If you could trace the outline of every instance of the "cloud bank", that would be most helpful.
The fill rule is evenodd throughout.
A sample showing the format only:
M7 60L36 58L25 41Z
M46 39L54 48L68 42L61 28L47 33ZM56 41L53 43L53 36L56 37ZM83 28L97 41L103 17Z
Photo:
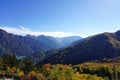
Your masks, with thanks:
M38 36L39 35L43 35L57 37L61 37L72 36L75 34L72 34L64 32L37 32L33 31L28 28L26 28L23 26L19 25L19 28L15 28L6 26L0 26L0 29L2 29L8 32L8 33L12 33L18 35L27 35L28 34Z

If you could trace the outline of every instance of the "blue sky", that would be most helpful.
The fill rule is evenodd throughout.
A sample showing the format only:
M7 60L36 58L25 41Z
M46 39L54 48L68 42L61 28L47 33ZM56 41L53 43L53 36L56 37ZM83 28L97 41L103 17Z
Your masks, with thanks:
M57 37L67 36L74 35L79 35L83 37L85 37L96 34L104 32L113 32L119 30L120 30L120 0L0 0L0 28L3 29L7 30L9 32L21 34L29 34L27 33L34 34L42 34L51 35Z

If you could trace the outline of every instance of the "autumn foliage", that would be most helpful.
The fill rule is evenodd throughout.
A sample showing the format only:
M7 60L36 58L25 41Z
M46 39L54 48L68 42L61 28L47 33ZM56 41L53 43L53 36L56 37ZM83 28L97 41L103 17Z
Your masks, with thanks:
M6 77L12 78L13 75L16 80L115 80L113 79L119 80L120 78L120 63L106 63L92 62L88 62L76 65L74 65L68 64L70 65L64 64L59 64L53 65L53 64L51 65L50 63L42 65L36 66L31 62L25 59L20 61L16 61L18 60L15 58L15 56L11 58L10 59L11 56L5 56L2 58L0 58L0 80L3 76L4 75ZM13 60L15 59L15 61L13 61L13 63L14 64L10 64L11 60L11 59ZM19 62L20 63L17 63L15 62ZM14 59L13 59L12 58L14 58Z

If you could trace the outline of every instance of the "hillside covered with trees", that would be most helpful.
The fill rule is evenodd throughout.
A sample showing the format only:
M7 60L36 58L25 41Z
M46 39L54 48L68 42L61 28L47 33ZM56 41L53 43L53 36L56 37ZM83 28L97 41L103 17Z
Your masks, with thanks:
M14 78L16 80L119 80L120 78L120 63L117 63L117 60L116 63L110 62L92 62L88 62L80 64L74 65L69 64L69 65L64 64L60 64L52 65L49 63L42 65L35 65L30 61L26 59L23 57L18 57L14 55L5 55L0 58L0 79L7 78Z
M109 32L99 34L86 38L85 39L81 41L76 43L75 45L71 46L68 47L58 51L58 52L52 55L47 57L42 61L41 60L40 64L42 63L45 64L43 63L59 64L59 63L63 64L61 63L66 64L79 64L87 61L96 60L100 60L104 58L115 58L119 56L120 56L120 31L118 31L114 33L107 33Z

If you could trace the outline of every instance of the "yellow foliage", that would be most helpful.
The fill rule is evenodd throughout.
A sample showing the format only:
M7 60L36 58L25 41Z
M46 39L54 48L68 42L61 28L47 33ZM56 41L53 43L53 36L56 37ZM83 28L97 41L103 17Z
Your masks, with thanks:
M10 67L7 67L7 72L10 72Z
M61 78L60 76L58 80L66 80L64 76L61 76Z
M40 78L43 77L43 74L40 73L36 73L36 76Z
M34 71L30 71L28 74L28 75L33 76L35 75L35 72Z
M78 74L74 74L74 76L72 80L104 80L104 79L95 75L85 74L80 74L76 73Z
M24 73L23 71L19 71L18 73L21 77L22 75L23 77Z
M10 70L10 67L7 67L7 70Z
M76 72L76 75L79 75L79 72Z
M50 70L49 66L47 69L48 70Z
M20 71L20 69L17 69L17 73L21 72Z

